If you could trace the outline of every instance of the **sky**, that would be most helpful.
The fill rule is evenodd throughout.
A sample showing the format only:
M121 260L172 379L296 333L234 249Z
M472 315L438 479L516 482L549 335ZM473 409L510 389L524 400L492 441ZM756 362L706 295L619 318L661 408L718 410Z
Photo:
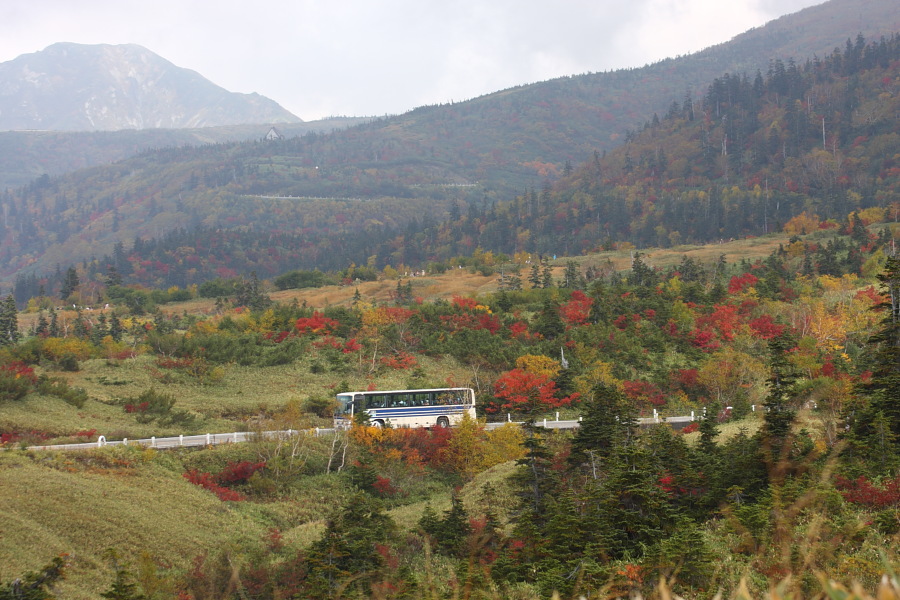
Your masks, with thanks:
M420 106L462 101L507 88L569 75L636 67L704 49L781 16L817 4L822 0L444 0L53 0L1 0L0 5L0 63L60 42L95 44L137 43L180 67L192 69L228 91L263 94L307 122L331 116L377 116L402 113Z

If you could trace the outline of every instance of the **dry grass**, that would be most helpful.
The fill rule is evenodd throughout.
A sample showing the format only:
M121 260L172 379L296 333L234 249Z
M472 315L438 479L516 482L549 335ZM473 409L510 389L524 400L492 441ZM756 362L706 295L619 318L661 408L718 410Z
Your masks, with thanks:
M17 452L0 454L0 504L3 508L3 517L0 521L0 575L2 579L40 568L58 554L69 553L71 564L68 577L60 586L59 597L76 600L97 598L108 586L112 576L102 555L107 548L115 548L124 556L133 557L144 551L177 567L186 567L195 555L236 542L261 539L265 529L242 514L240 504L224 504L208 492L190 484L177 474L165 471L142 459L141 452L116 453L104 450L73 457L61 454L41 456L34 460Z

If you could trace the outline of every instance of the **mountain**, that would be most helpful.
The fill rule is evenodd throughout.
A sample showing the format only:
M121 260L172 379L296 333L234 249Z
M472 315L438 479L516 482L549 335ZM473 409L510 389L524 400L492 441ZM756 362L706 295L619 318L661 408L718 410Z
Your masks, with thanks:
M606 186L618 183L610 176L583 188L576 211L553 186L597 161L610 174L627 162L616 148L631 143L660 118L688 108L705 119L719 118L707 105L707 86L743 65L745 74L731 77L724 89L730 93L734 81L780 79L782 70L793 77L857 53L860 39L876 42L897 19L894 0L835 0L748 32L727 44L639 69L581 75L505 90L466 102L426 107L332 133L313 133L277 140L149 150L127 160L40 181L0 197L0 264L7 281L21 273L46 274L77 259L88 271L92 260L118 247L118 260L138 261L131 281L152 285L180 285L253 271L266 278L292 268L340 269L350 264L417 265L485 249L566 253L609 238L646 244L659 237L672 241L718 237L723 227L702 222L675 229L667 226L664 215L640 221L642 205L652 210L658 193L673 197L668 189L647 191L631 180L613 195ZM757 118L779 129L771 141L797 144L781 152L786 164L803 178L815 174L795 161L809 154L818 112L795 93L810 90L816 107L828 106L820 98L846 98L849 107L826 115L845 124L844 132L864 132L851 113L862 100L844 92L829 95L805 86L789 87L791 103L782 107L785 91L758 97L770 113ZM763 146L750 121L743 121L740 132L728 131L728 171L706 170L705 188L683 198L711 208L710 189L745 183L735 177ZM631 156L636 173L664 155L667 166L688 189L693 183L690 168L698 160L693 146L682 155L677 144L658 146L642 142ZM769 186L772 193L809 194L780 204L779 223L819 192L777 171L773 161ZM503 208L523 192L540 207L541 229L515 222L533 210ZM708 161L725 128L720 121L692 133L707 142L700 156ZM867 75L867 88L857 91L868 107L882 93ZM780 132L787 120L799 127L798 114L806 117L803 135ZM873 187L861 188L859 171L853 193L876 199ZM739 235L760 230L745 219L732 230ZM699 218L708 213L684 204L681 214ZM797 190L776 188L778 179L797 183ZM600 205L617 217L605 220L593 210ZM786 48L810 49L808 54L783 56ZM569 246L573 223L584 238ZM834 150L848 151L846 135ZM829 211L839 216L839 203L829 202ZM820 77L846 77L826 70ZM718 207L734 201L717 197ZM715 213L716 220L728 217L725 210ZM582 228L596 222L603 230ZM627 216L614 212L627 206ZM774 149L766 159L777 161Z
M232 93L214 84L193 71L178 67L139 45L87 45L58 42L39 52L23 55L0 65L0 130L21 130L25 129L83 131L132 129L191 128L252 123L293 123L301 120L273 101L257 94Z

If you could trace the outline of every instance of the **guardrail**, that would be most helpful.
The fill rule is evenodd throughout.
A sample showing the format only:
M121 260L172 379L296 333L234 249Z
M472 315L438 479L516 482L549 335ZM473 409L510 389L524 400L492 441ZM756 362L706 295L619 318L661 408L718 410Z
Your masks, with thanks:
M94 442L85 443L29 446L28 450L83 450L111 446L139 446L158 449L169 449L183 447L205 447L223 444L248 442L259 437L267 438L290 437L301 434L320 436L335 433L335 428L315 428L314 429L298 430L291 429L259 432L234 432L213 434L209 433L197 435L183 435L168 437L155 437L138 439L108 440L102 435ZM656 413L653 417L637 419L640 426L648 426L665 422L677 430L683 428L695 420L694 414L687 416L663 417ZM581 420L560 420L557 412L555 420L543 419L536 421L536 425L549 429L574 429L578 427ZM523 425L522 421L512 421L509 414L506 421L486 423L486 429L491 430L510 424Z
M261 436L266 438L289 437L303 433L317 436L333 433L334 429L317 428L308 430L283 430L259 432L238 432L211 434L189 435L183 435L168 437L155 437L139 439L107 440L102 434L96 442L72 444L44 445L28 446L29 450L80 450L110 446L126 446L130 445L161 449L168 449L182 447L203 447L224 444L246 442Z

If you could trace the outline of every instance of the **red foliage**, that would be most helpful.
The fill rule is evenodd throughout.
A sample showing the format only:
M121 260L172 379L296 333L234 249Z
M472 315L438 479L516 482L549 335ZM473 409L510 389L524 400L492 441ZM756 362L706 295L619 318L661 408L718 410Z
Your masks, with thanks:
M216 483L215 479L210 473L202 472L193 469L183 474L183 475L189 482L205 489L215 494L221 501L239 501L246 500L244 496L238 492L221 486Z
M586 323L589 317L593 299L579 290L572 291L570 301L560 306L559 311L561 318L568 327L573 327Z
M0 365L0 376L10 376L16 379L24 379L33 384L37 382L37 377L34 373L34 369L21 361L13 361L6 364Z
M518 321L509 326L509 329L513 337L526 339L530 336L528 330L528 324L522 321Z
M397 370L403 370L417 366L417 360L415 356L406 352L401 351L394 354L385 356L380 359L381 364Z
M352 338L347 340L341 350L344 353L351 353L356 352L362 349L362 346L357 342L356 338Z
M696 326L698 330L705 330L714 329L722 341L730 341L733 339L734 331L738 326L739 322L739 307L734 305L716 305L714 311L707 315L702 315L696 319Z
M728 290L730 294L736 294L742 292L745 288L754 286L758 282L758 278L750 273L746 273L741 276L734 276L730 279Z
M691 335L691 343L696 347L708 352L718 349L721 346L713 331L707 330L694 330Z
M229 462L223 470L215 477L216 481L223 485L244 483L248 481L254 473L266 466L265 461L258 462L246 461Z
M124 405L124 411L127 413L143 413L147 411L149 407L149 402L146 401L139 404L133 404L129 403Z
M498 317L486 313L480 315L478 318L478 324L477 329L486 329L492 334L496 334L501 329L502 325Z
M453 295L451 302L452 306L464 310L474 310L478 303L475 299L466 297L461 297L457 295Z
M664 405L666 401L660 389L655 385L649 382L641 380L623 381L625 395L631 399L640 402L646 402L654 406L660 406Z
M628 316L624 315L620 315L613 320L613 325L617 328L621 330L625 330L628 326L629 320Z
M885 301L885 297L881 295L877 292L873 286L869 286L861 290L856 293L855 298L856 300L869 299L873 305L878 304Z
M391 497L397 494L397 490L393 485L389 478L380 476L376 476L376 479L372 486L379 496L384 497Z
M835 485L845 500L854 504L858 504L874 508L882 508L900 504L900 476L886 481L880 487L862 476L854 480L849 480L839 476L835 480Z
M333 319L325 317L321 312L314 311L312 317L302 317L297 319L295 326L300 334L311 333L318 335L325 335L333 332L339 326L339 322Z
M695 421L685 427L680 430L680 433L685 434L692 433L699 430L699 422Z
M23 441L43 441L56 436L52 434L35 430L28 432L8 432L0 433L0 446L16 443Z
M537 412L567 405L577 398L578 394L558 399L555 395L557 391L555 382L545 375L539 375L517 368L503 374L494 384L495 391L494 396L503 401L502 408L522 412Z
M785 326L775 323L773 319L770 315L763 315L758 318L750 320L749 324L751 329L757 337L768 340L777 337L783 333Z

